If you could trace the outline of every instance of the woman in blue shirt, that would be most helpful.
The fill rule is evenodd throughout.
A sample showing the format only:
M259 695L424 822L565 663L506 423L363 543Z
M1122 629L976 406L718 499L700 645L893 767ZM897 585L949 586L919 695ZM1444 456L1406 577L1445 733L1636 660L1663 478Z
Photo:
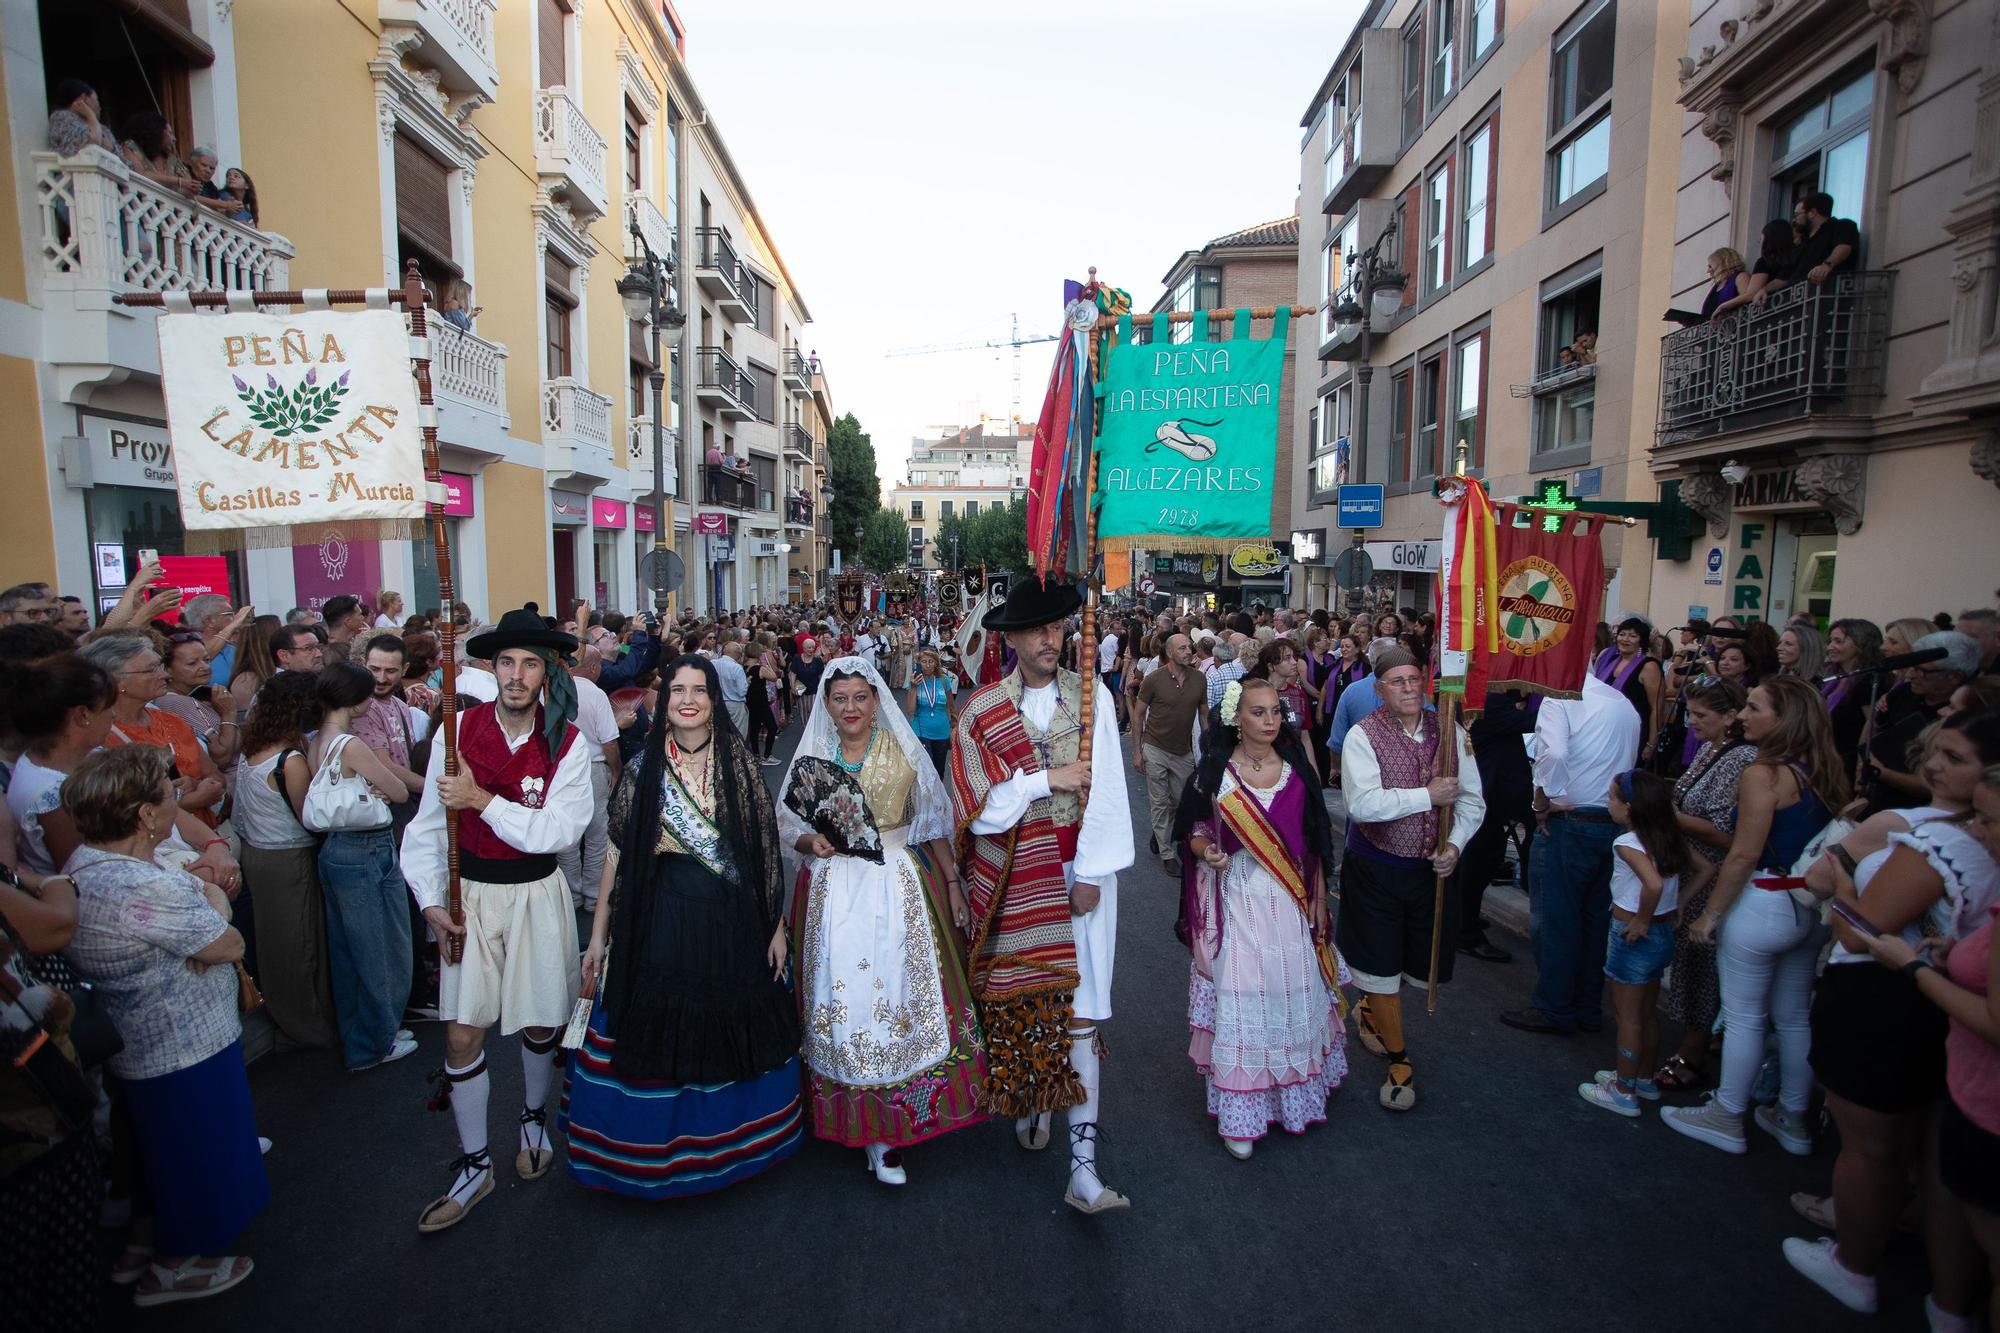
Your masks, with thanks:
M948 775L952 718L951 705L957 689L957 679L941 671L940 658L935 649L925 648L918 655L919 672L908 691L908 704L916 734L929 754L941 777Z

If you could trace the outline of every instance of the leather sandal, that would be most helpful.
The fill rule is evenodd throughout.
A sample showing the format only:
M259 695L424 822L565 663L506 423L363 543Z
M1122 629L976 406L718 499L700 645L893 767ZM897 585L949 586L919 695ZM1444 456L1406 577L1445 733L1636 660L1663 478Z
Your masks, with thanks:
M541 1146L523 1146L519 1148L515 1161L517 1176L524 1181L532 1181L546 1174L553 1166L555 1154L546 1132L546 1107L531 1110L524 1108L518 1122L524 1127L532 1125L540 1130Z
M420 1214L418 1226L419 1231L426 1234L441 1231L457 1224L495 1188L489 1154L483 1150L475 1154L464 1154L451 1164L453 1188L457 1185L460 1176L468 1171L484 1172L484 1180L462 1204L453 1196L451 1189L428 1204Z
M1407 1111L1414 1108L1417 1099L1413 1084L1413 1067L1408 1061L1399 1059L1392 1062L1378 1095L1380 1103L1384 1108L1394 1111Z
M1015 1122L1015 1132L1017 1141L1022 1148L1029 1151L1039 1151L1045 1149L1051 1140L1051 1130L1052 1112L1041 1112Z
M158 1285L149 1289L142 1285L131 1300L135 1307L149 1307L205 1298L225 1292L247 1278L255 1266L250 1257L222 1256L211 1259L194 1256L171 1268L156 1262L147 1265L149 1274Z

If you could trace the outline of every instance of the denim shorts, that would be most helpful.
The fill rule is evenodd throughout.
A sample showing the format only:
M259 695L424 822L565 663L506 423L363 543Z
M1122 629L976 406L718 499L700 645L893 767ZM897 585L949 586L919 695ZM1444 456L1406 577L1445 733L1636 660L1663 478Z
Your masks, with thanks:
M1609 932L1604 971L1605 978L1620 984L1643 985L1659 979L1673 959L1674 933L1672 919L1655 917L1645 939L1636 944L1627 941L1623 933L1627 923L1613 918Z

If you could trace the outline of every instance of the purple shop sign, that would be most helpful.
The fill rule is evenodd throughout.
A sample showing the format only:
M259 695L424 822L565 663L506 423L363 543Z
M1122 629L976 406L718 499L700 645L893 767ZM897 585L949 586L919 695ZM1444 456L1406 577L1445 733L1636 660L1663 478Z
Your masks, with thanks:
M382 560L379 543L373 540L349 540L345 524L309 525L294 530L304 540L293 547L296 604L316 613L334 596L345 594L359 597L365 606L371 606L382 585Z

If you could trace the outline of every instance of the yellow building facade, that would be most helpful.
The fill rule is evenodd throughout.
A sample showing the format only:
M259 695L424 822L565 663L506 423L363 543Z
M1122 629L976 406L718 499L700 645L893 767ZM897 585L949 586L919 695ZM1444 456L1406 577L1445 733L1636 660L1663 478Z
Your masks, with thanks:
M533 599L547 609L573 596L627 611L653 603L638 574L664 501L667 541L685 563L681 605L744 607L812 587L826 560L818 529L828 402L824 370L804 347L808 312L688 71L678 14L661 0L389 0L128 5L81 0L6 6L1 21L13 199L0 243L0 374L24 423L32 402L39 425L8 444L10 476L39 496L0 537L9 582L43 577L80 596L100 576L102 548L116 547L129 568L142 550L182 551L150 313L115 306L120 292L245 285L268 289L396 285L414 263L435 302L433 374L458 594L483 619ZM438 604L438 579L429 541L371 541L329 526L227 556L232 595L271 612L395 588L414 611ZM199 146L254 178L260 214L252 225L200 206L95 147L64 157L50 150L48 113L66 79L91 83L110 127L157 108L185 156ZM627 315L617 284L645 249L674 262L673 301L685 325L657 330L662 403L654 405L655 332ZM712 488L706 444L727 439L727 491ZM661 463L655 467L653 417L663 417Z

